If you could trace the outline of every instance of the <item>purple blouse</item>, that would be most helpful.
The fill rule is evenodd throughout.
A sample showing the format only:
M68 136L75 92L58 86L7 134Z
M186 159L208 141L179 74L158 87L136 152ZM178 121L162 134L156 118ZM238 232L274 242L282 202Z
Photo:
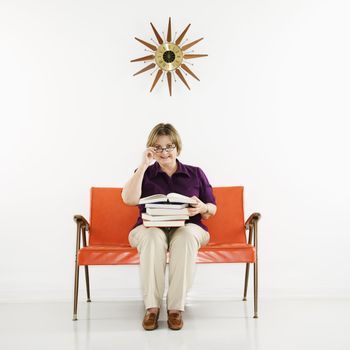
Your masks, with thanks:
M162 170L158 162L156 162L147 168L143 176L141 198L156 194L166 194L174 192L190 197L195 196L199 198L202 202L216 204L215 198L213 194L212 187L209 183L207 178L203 171L198 167L183 164L176 158L177 166L177 171L170 177ZM208 231L208 228L201 222L201 214L196 214L184 222L187 223L193 223L201 226L204 230ZM144 204L139 206L139 216L136 223L132 229L139 225L143 224L141 213L147 211Z

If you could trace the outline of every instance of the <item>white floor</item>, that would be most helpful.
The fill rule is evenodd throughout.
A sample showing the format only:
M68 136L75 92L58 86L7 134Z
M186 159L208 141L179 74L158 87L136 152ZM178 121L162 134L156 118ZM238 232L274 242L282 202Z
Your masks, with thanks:
M172 331L167 328L165 311L163 307L160 318L159 328L154 331L144 331L141 325L144 309L141 301L111 302L94 301L91 303L79 302L78 321L72 321L72 303L18 303L0 304L0 349L6 350L19 349L51 350L60 349L64 350L77 349L100 350L107 349L162 350L173 349L180 350L189 349L193 350L258 349L270 350L275 349L309 349L346 350L350 349L350 299L296 299L260 300L259 319L252 319L253 306L251 299L246 302L237 299L229 301L188 301L184 315L184 328L179 331Z

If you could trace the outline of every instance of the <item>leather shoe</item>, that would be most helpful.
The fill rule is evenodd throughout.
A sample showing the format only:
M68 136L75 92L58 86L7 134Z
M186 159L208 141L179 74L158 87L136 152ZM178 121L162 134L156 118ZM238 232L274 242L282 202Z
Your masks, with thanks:
M147 310L146 311L143 321L142 325L145 330L153 330L157 328L158 326L158 320L160 311L159 307L157 312L151 312Z
M182 311L173 312L169 313L169 310L167 311L168 315L168 319L167 324L168 322L168 327L173 330L179 330L183 327L182 312Z

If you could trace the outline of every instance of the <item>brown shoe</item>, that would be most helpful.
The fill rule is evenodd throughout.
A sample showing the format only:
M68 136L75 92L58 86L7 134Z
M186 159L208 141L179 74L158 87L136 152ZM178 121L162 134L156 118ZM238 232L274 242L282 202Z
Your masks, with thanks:
M180 330L183 326L182 313L181 311L173 312L169 313L169 309L168 312L168 319L167 324L168 322L168 327L173 330Z
M158 320L160 311L159 307L157 312L151 312L147 310L146 311L143 321L142 325L145 330L153 330L157 328L158 326Z

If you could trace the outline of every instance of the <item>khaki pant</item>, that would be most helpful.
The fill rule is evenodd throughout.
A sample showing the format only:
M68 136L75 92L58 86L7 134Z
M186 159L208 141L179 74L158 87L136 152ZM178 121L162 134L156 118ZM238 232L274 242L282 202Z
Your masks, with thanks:
M198 225L192 223L188 223L181 227L165 228L147 227L140 225L131 230L128 237L130 245L137 248L140 259L140 265L141 283L143 291L143 297L146 309L153 307L160 307L162 302L164 290L165 275L167 259L167 251L169 251L169 285L167 299L167 310L184 310L186 295L193 283L197 253L200 247L207 244L210 238L210 234Z

